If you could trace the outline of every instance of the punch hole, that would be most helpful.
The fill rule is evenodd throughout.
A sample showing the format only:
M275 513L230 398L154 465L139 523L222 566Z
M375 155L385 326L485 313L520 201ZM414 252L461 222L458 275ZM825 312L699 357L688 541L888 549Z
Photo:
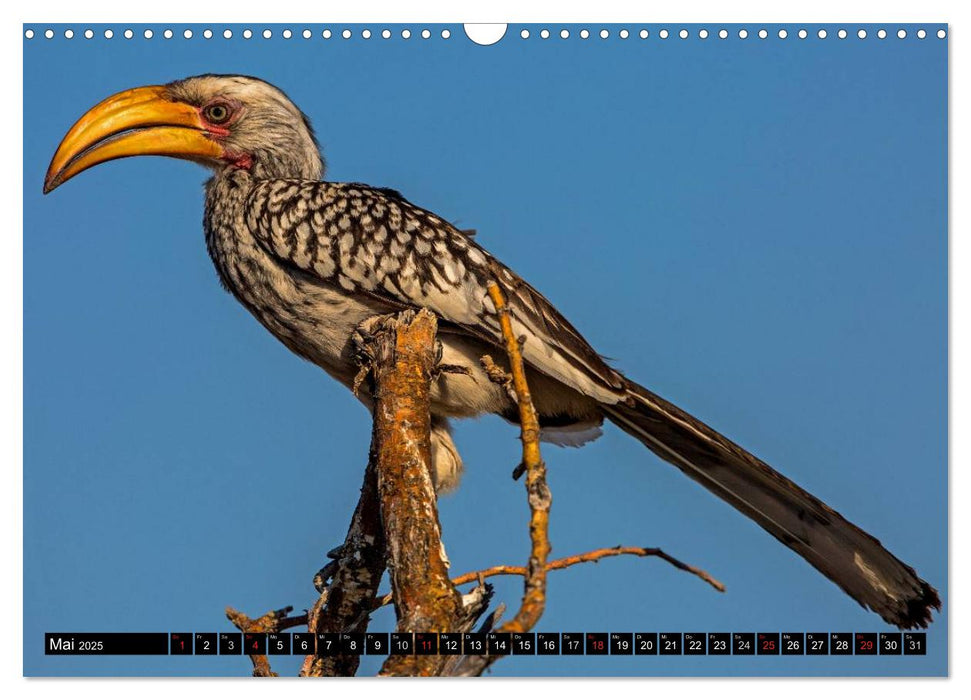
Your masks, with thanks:
M659 38L665 40L669 37L669 33L667 29L661 29L658 34ZM642 32L646 32L648 30L642 30ZM647 38L646 35L641 38ZM680 37L683 39L685 36ZM686 30L680 30L683 32Z
M937 36L939 39L943 39L947 37L947 32L943 29L937 31Z
M191 30L190 29L186 29L183 33L183 37L188 40L192 38L193 34ZM245 36L245 31L244 34Z
M724 29L720 29L718 33L719 38L725 40L723 39L727 39L728 35L728 31Z
M806 39L808 36L808 31L804 29L800 29L798 33L798 37L801 39Z
M847 38L847 31L844 29L840 29L837 33L838 38L842 40Z
M382 32L382 38L386 40L391 38L392 34L390 30L385 28Z
M763 40L767 39L768 35L768 31L764 29L760 29L758 33L759 38Z
M477 23L475 24L464 24L464 30L468 38L480 46L488 46L496 44L504 37L507 30L507 24L487 24ZM549 37L549 31L544 29L540 34L544 39Z
M626 29L622 29L619 33L620 38L626 40L629 36L629 31Z
M223 37L228 40L232 38L233 37L233 33L230 29L226 29L223 33Z
M324 29L321 35L324 40L329 39L332 37L332 33L330 29Z
M252 30L248 29L244 29L242 33L243 39L248 40L252 38L253 34Z
M523 39L527 39L530 37L530 33L528 29L523 29L520 33L521 38Z
M886 38L887 34L886 30L884 29L879 29L877 33L877 37L882 40Z
M352 34L351 30L347 29L346 29L342 31L341 35L343 39L348 40L351 38Z
M104 32L104 38L107 39L112 39L114 35L113 31L110 29L106 29Z
M143 34L144 38L148 40L152 39L154 35L154 32L150 29L146 29Z
M825 29L822 29L818 30L817 35L819 39L824 39L827 37L827 33Z
M778 37L781 39L786 39L788 35L788 31L784 29L780 29L778 32Z
M361 34L362 38L366 40L371 38L371 31L368 29L364 29Z
M703 40L708 38L709 34L708 29L701 29L697 35ZM681 37L683 39L687 39L688 35L687 30L682 30Z
M548 29L542 29L540 33L540 37L543 39L547 39L550 37L550 33Z
M133 38L134 34L133 30L129 29L126 29L124 33L124 37L129 40Z
M445 40L449 39L451 35L451 33L449 29L443 29L441 33L441 38Z
M897 35L899 39L903 39L906 38L907 34L906 30L902 29L898 30Z
M426 40L430 38L431 34L430 30L426 29L423 29L421 33L421 37Z
M203 32L203 37L207 40L211 39L213 35L213 33L211 29L205 29Z
M867 33L865 29L860 29L857 34L860 39L864 39L867 37Z
M745 29L741 29L738 33L739 38L745 40L748 36L748 31Z
M403 39L408 39L411 37L411 33L409 29L406 29L402 30L401 35Z
M69 29L66 29L64 33L64 37L69 40L73 38L74 34L73 30Z
M94 34L93 30L89 29L85 30L84 35L85 39L89 39L89 40L93 38Z
M26 39L33 39L34 37L34 33L32 29L27 29L24 34Z
M302 33L302 36L305 40L309 40L312 36L312 31L308 29L304 29Z
M284 29L282 33L282 35L284 39L288 39L292 38L292 31L289 29Z
M586 29L582 29L579 34L581 39L585 40L589 38L590 34L588 30Z
M262 37L265 39L270 39L272 36L272 31L268 29L265 29L262 33Z
M921 29L917 31L917 38L922 40L926 38L926 31L923 29Z
M607 39L609 36L609 31L605 29L602 29L599 35L600 35L601 39Z
M163 37L166 39L171 39L173 36L173 31L170 29L165 29L163 33Z

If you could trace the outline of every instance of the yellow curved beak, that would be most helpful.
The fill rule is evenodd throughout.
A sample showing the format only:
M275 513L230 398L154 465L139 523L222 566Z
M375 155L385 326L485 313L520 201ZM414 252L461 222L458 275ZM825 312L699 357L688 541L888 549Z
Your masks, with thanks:
M198 110L193 106L168 99L164 86L147 86L120 92L99 103L80 118L64 137L52 159L45 178L43 192L48 193L70 178L91 167L110 160L139 155L161 155L194 160L211 160L223 158L224 149L209 137Z

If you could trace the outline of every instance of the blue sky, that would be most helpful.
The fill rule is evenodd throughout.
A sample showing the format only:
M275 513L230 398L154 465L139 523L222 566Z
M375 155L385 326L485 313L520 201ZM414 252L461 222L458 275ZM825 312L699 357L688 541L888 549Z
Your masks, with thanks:
M203 170L189 163L153 157L101 165L42 198L42 176L59 139L81 113L111 92L210 71L257 75L282 87L314 121L333 179L385 186L477 233L483 244L547 295L616 366L759 455L881 540L940 590L946 608L929 630L927 657L636 657L513 657L494 666L495 675L925 675L947 671L947 42L931 37L870 37L811 38L754 37L711 38L648 38L575 39L520 38L516 25L496 47L476 47L453 25L451 39L398 39L325 39L279 38L220 38L183 38L161 39L163 25L151 25L156 38L102 38L34 39L24 41L24 672L29 675L245 675L249 664L241 658L45 657L41 652L44 631L231 631L221 611L229 604L255 615L283 605L308 606L316 596L310 582L326 551L342 541L357 496L369 437L369 416L347 391L282 347L219 287L201 236ZM616 559L552 574L542 631L886 631L887 627L763 531L617 430L582 450L549 449L554 557L617 544L657 546L712 573L729 588L723 595L654 559ZM515 428L489 418L460 424L455 435L467 465L463 487L439 504L454 573L527 558L527 513L522 486L508 478L518 452ZM516 606L522 582L496 578L497 600ZM389 632L394 618L388 609L376 616L371 629ZM284 675L296 672L298 656L273 664ZM376 671L378 660L365 658L361 673Z

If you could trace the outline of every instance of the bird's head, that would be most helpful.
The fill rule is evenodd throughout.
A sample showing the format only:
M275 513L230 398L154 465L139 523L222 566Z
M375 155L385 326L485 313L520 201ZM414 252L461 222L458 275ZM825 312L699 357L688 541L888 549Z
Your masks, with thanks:
M323 174L323 162L309 121L281 90L259 79L241 76L202 75L159 86L140 87L115 94L92 108L77 121L61 142L50 164L44 183L44 193L49 192L80 172L106 161L137 155L162 155L195 161L218 171L237 168L250 170L257 178L286 178L319 179Z

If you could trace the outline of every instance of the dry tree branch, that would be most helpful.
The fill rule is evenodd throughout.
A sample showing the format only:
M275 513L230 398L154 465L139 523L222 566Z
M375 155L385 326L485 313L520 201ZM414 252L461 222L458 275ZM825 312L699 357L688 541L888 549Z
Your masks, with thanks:
M526 369L523 361L521 341L513 334L512 321L506 301L497 283L489 282L489 296L496 308L512 375L512 383L519 405L519 421L523 446L523 465L526 470L526 491L529 501L529 535L532 546L526 570L522 603L512 620L499 627L499 632L527 632L535 626L546 607L546 561L550 554L549 519L553 497L546 483L546 467L539 449L539 419L526 379Z
M499 627L498 632L526 632L533 628L544 612L546 600L547 559L551 550L548 531L550 510L552 498L546 479L546 467L540 452L540 426L537 412L533 404L521 352L522 340L516 337L512 327L511 316L503 293L496 281L489 281L488 291L498 316L510 368L511 380L487 357L482 358L483 365L492 380L505 386L519 407L522 449L522 464L516 471L526 473L526 488L530 510L529 526L531 546L530 556L524 572L524 593L519 609L513 618ZM456 675L479 676L500 657L490 655L480 656L467 656L450 670Z
M505 298L497 283L492 280L488 286L488 292L498 314L511 370L512 382L517 397L520 416L522 449L522 461L526 474L526 488L530 509L530 526L531 550L524 582L524 595L519 609L513 619L501 626L499 632L525 632L535 626L545 609L545 594L548 556L551 550L548 533L549 515L552 497L546 481L546 467L540 452L540 429L538 415L533 404L527 381L521 351L521 341L514 335L510 315Z
M582 563L598 563L601 559L625 555L640 557L658 557L679 569L693 574L720 592L725 592L725 585L704 570L686 563L668 554L659 548L619 546L602 548L550 561L547 565L547 571L562 570ZM453 585L458 586L497 576L526 576L528 572L527 566L497 565L485 569L468 572L452 579ZM374 599L373 609L377 609L391 603L393 597L389 593Z
M399 631L420 632L450 631L454 623L464 612L462 597L449 578L442 545L436 498L430 472L430 385L436 362L435 345L437 318L425 309L418 312L404 311L396 317L378 317L364 330L368 335L363 348L370 362L374 401L372 447L377 476L377 490L386 544L387 561ZM440 656L390 656L382 667L381 675L436 675L443 662Z
M252 619L243 613L231 607L226 607L226 616L242 633L273 633L293 627L307 624L307 615L301 615L294 617L287 617L293 609L291 605L280 609L271 611L256 619ZM266 655L251 654L250 658L253 664L253 677L275 677L279 675L272 671Z
M334 561L322 570L333 569L328 586L326 580L320 582L320 597L308 613L308 631L312 633L337 632L366 632L372 607L370 603L377 590L385 568L385 543L377 491L377 470L373 440L359 500L345 539ZM300 672L300 676L354 676L359 666L361 657L355 655L320 656L308 654Z
M581 563L596 563L605 558L626 555L641 557L658 557L679 569L693 574L720 592L725 592L725 586L704 570L681 561L658 548L651 548L619 545L614 547L602 548L554 560L547 564L547 571L561 570ZM524 576L528 573L526 567L498 565L481 571L470 572L454 579L453 583L460 585L484 578L502 575L513 575Z

